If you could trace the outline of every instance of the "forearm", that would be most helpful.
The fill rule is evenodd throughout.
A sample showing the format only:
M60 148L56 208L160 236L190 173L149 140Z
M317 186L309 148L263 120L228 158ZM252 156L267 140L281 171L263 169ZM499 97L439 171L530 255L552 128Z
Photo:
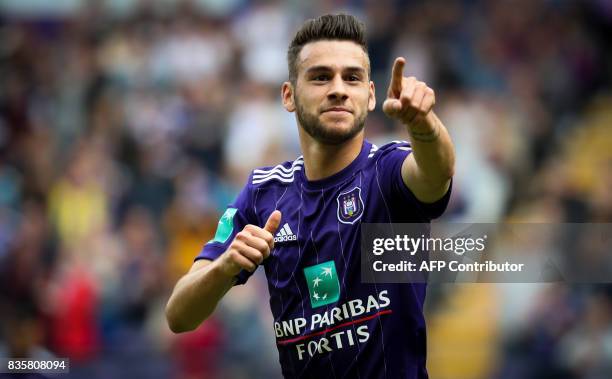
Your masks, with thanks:
M406 60L399 56L394 62L391 81L387 94L387 98L383 104L383 111L390 117L401 121L406 127L411 138L413 152L405 159L401 168L402 179L406 185L419 200L427 203L436 201L446 194L452 177L454 173L454 149L449 135L445 127L432 110L435 103L435 92L423 82L417 80L414 76L404 78L403 71Z
M232 286L235 279L223 272L219 264L214 261L197 270L189 272L178 281L168 302L166 308L166 317L170 328L173 332L178 333L192 330L196 328L207 318L211 315L219 301Z
M426 118L414 125L407 127L411 142L416 169L414 174L418 176L418 181L434 189L447 185L454 172L455 156L453 144L447 130L439 118L431 110Z

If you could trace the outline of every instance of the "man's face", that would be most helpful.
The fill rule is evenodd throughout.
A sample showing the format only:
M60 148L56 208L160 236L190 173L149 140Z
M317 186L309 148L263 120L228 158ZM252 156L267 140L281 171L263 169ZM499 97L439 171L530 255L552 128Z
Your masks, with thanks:
M299 124L312 138L324 144L337 145L349 140L363 130L368 111L372 111L375 105L374 84L368 79L369 64L367 55L358 44L348 41L335 41L325 40L306 44L302 49L297 61L297 79L294 88L290 89L287 82L283 87L283 100L286 108L290 111L295 110Z

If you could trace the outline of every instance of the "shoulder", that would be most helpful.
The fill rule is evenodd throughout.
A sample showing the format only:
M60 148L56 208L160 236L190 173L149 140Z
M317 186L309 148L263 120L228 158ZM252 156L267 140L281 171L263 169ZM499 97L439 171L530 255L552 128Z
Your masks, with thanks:
M412 151L411 144L407 141L400 140L396 140L385 144L380 147L372 143L368 157L370 161L375 162L387 157L394 155L406 157L405 156Z
M304 161L303 160L303 156L298 156L294 161L286 161L277 165L257 168L252 171L249 177L249 186L252 188L259 188L269 186L287 186L295 181L297 172L303 170Z

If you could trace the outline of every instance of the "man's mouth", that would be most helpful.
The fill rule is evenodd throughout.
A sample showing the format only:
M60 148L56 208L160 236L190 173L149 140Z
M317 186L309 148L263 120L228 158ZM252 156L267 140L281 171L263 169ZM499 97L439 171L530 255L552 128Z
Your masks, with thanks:
M321 113L334 112L344 112L351 113L353 112L349 109L344 107L329 107L331 108L327 108Z

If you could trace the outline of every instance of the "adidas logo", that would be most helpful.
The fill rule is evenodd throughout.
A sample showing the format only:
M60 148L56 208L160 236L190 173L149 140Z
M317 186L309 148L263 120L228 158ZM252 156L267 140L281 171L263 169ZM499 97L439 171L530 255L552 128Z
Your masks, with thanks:
M285 223L282 228L278 231L274 239L274 243L281 242L295 241L297 240L297 236L293 233L288 223Z

